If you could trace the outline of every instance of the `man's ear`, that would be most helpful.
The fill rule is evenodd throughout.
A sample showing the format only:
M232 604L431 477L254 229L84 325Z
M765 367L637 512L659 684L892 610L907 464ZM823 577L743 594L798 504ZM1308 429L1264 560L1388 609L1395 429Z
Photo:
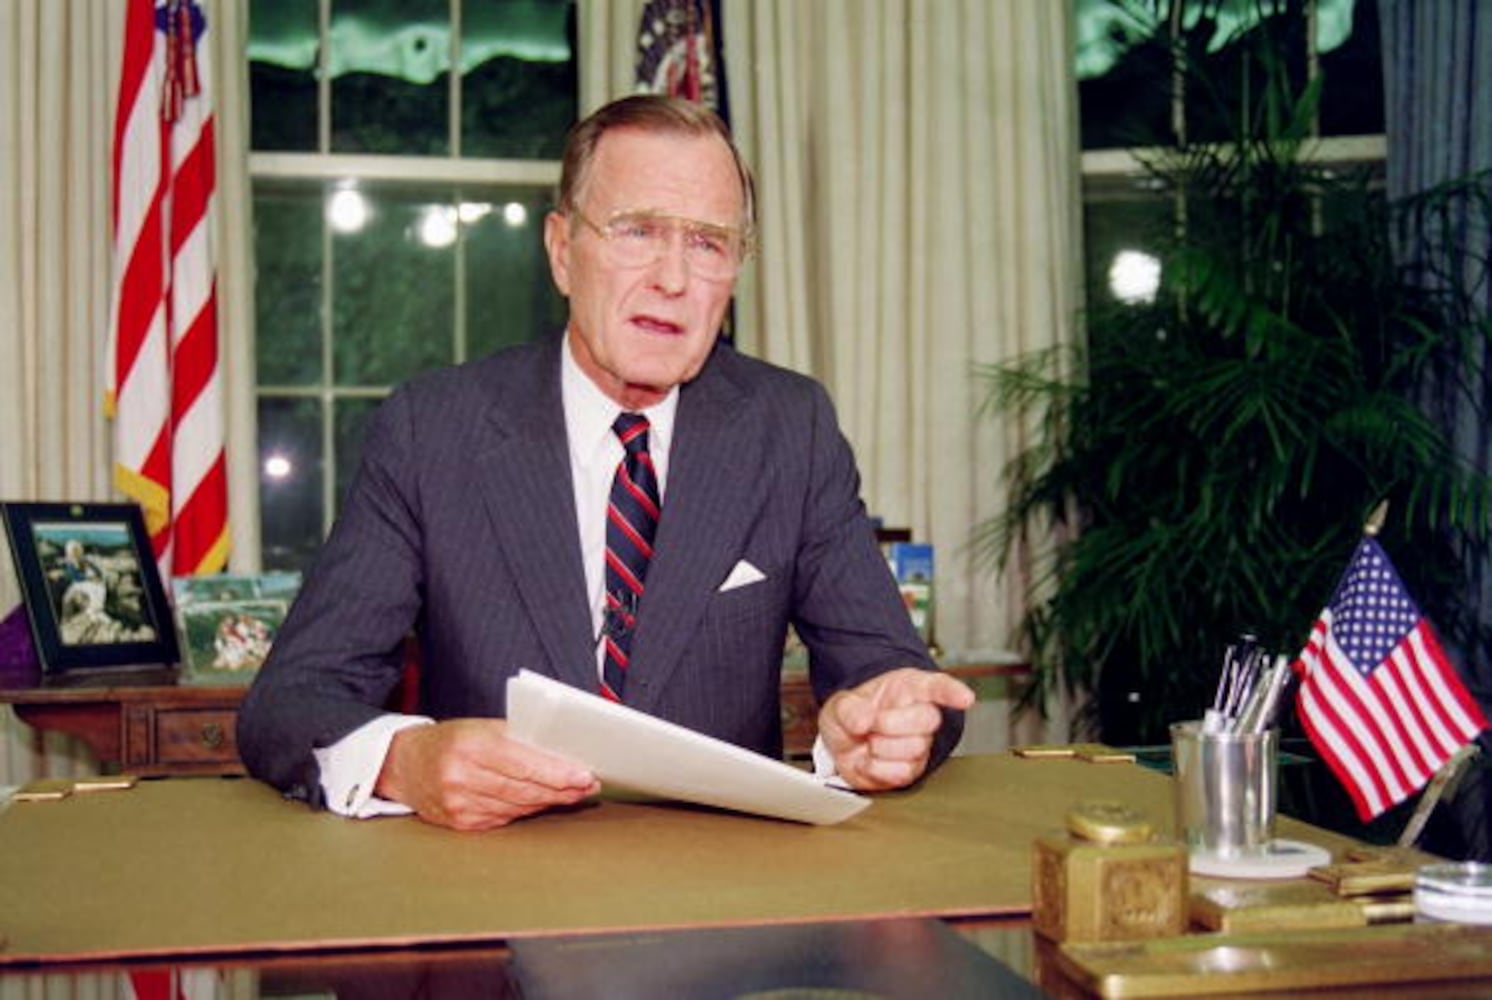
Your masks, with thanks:
M556 211L551 211L545 216L544 241L554 284L562 295L568 298L570 290L569 268L570 220L564 215Z

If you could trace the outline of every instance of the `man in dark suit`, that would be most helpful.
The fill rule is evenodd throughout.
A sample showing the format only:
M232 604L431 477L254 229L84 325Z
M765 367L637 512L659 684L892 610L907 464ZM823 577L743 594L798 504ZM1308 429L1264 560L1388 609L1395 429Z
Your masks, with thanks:
M720 119L695 104L636 96L610 104L573 129L564 158L557 209L544 222L553 279L571 307L565 336L417 378L389 397L370 427L362 465L336 525L239 714L239 749L251 772L293 795L353 816L412 810L429 821L463 829L491 827L593 795L599 784L588 770L505 736L505 681L522 669L534 670L766 755L781 755L780 670L789 623L809 648L811 680L820 702L818 765L861 791L905 787L950 753L973 693L935 667L909 622L858 496L858 474L825 392L809 379L740 355L717 338L740 264L749 253L754 214L751 178ZM387 713L383 707L400 677L400 642L412 627L423 646L418 717Z

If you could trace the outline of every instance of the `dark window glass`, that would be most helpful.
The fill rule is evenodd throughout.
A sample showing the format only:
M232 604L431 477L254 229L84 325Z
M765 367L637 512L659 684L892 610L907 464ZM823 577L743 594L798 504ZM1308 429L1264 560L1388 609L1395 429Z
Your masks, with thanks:
M1319 214L1322 230L1328 233L1349 232L1364 225L1364 220L1378 220L1384 218L1387 207L1383 164L1341 167L1342 183L1331 188L1327 196L1320 199Z
M322 540L324 464L321 405L319 399L261 397L258 407L260 506L263 566L272 570L305 569Z
M470 211L471 221L463 227L467 297L466 323L469 358L561 329L566 315L564 300L553 286L542 240L543 217L552 199L547 191L508 189L497 197L505 199L496 203L479 203L481 215Z
M569 0L490 0L465 5L462 29L462 86L461 139L463 156L520 159L558 159L565 134L575 120L577 84L574 39L574 4Z
M1317 72L1323 78L1317 125L1322 136L1382 134L1384 124L1381 41L1375 0L1277 0L1261 4L1185 3L1175 10L1165 0L1076 0L1076 55L1083 149L1161 146L1174 142L1171 125L1174 68L1181 70L1187 139L1198 142L1230 141L1240 115L1263 114L1263 82L1268 74L1266 59L1288 74L1293 93L1301 93L1309 74L1308 53L1313 38L1317 49Z
M249 73L252 108L251 133L252 148L258 151L314 151L317 147L317 65L319 50L317 0L255 0L249 7Z
M255 286L257 379L261 385L309 385L322 381L323 281L323 197L320 185L290 185L256 182L253 211L256 252Z
M1174 202L1171 195L1147 189L1143 183L1128 181L1087 185L1084 207L1084 235L1087 283L1087 301L1094 307L1120 302L1145 302L1146 291L1152 297L1160 279L1165 248L1174 241Z
M1171 114L1172 66L1168 32L1163 18L1138 3L1116 3L1111 0L1078 0L1078 33L1077 72L1079 83L1081 140L1083 149L1094 149L1155 146L1172 143Z
M449 78L451 49L449 0L333 0L327 71L331 81L331 148L332 152L419 155L449 155Z
M1267 108L1265 98L1269 80L1285 74L1291 94L1300 94L1307 84L1307 22L1303 0L1287 0L1262 9L1266 16L1255 20L1251 9L1246 18L1201 16L1183 28L1182 42L1185 88L1184 103L1188 142L1229 142L1238 138L1237 131L1241 122L1269 120L1263 116L1281 111Z
M1324 2L1317 13L1322 25L1317 30L1324 44L1342 41L1320 55L1319 64L1323 80L1320 116L1320 133L1325 136L1382 134L1385 129L1385 116L1381 40L1377 3L1371 0L1338 0L1333 4ZM1341 37L1344 26L1347 34Z
M422 190L384 187L357 191L367 202L367 217L359 229L332 232L334 385L343 386L381 386L401 381L419 371L455 360L454 347L455 246L459 233L457 211L449 196Z

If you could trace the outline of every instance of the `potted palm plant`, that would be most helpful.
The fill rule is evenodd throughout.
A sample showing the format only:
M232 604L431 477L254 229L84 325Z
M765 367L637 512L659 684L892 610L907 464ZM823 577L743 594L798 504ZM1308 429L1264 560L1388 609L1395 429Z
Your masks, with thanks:
M983 369L990 411L1041 414L1039 438L1009 466L1009 511L981 527L980 550L998 562L1034 532L1058 531L1050 573L1038 581L1020 634L1035 671L1032 699L1059 687L1085 695L1092 735L1122 745L1164 742L1167 723L1198 715L1213 694L1225 645L1247 631L1273 650L1294 654L1331 592L1371 509L1387 498L1390 516L1381 536L1413 591L1452 643L1475 641L1469 616L1457 613L1454 539L1486 541L1492 484L1458 460L1446 435L1416 402L1432 370L1488 337L1487 321L1462 308L1454 281L1429 292L1395 265L1392 234L1407 214L1434 212L1450 192L1436 192L1407 204L1388 204L1370 175L1323 167L1306 156L1319 85L1294 82L1266 36L1244 49L1257 99L1234 105L1227 143L1182 143L1145 159L1149 185L1169 196L1174 213L1158 220L1164 270L1152 301L1095 303L1085 316L1086 340L1071 352L1042 354ZM1475 198L1492 225L1492 178L1482 175L1458 185L1457 196Z

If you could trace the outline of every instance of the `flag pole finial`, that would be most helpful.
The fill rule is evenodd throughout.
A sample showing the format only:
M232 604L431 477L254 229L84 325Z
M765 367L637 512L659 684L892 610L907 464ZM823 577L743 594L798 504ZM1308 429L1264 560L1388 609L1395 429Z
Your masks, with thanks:
M1364 525L1364 533L1370 537L1376 537L1385 523L1388 509L1388 503L1386 499L1379 502L1370 513Z

